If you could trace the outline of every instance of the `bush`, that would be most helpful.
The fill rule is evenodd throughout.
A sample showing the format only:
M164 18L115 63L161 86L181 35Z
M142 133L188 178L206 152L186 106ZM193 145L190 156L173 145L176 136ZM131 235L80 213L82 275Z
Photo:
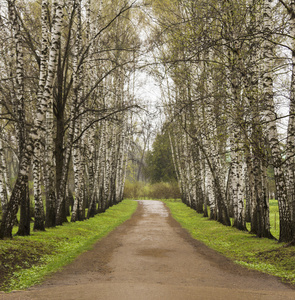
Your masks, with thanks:
M137 199L143 197L142 194L143 196L144 183L138 181L132 182L128 180L126 180L124 190L124 198L133 199Z
M172 199L180 198L180 193L177 182L168 183L166 182L159 182L161 183L156 183L152 185L151 186L151 192L149 196L154 199Z
M124 198L139 199L139 198L150 199L176 199L181 197L179 189L177 182L161 182L153 184L146 183L142 182L134 182L126 181L125 185L124 194Z

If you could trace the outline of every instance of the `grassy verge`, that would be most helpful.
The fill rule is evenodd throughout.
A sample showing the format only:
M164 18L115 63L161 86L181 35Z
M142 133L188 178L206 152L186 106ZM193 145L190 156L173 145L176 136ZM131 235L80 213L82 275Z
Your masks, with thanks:
M126 200L121 203L108 209L105 213L99 215L86 221L66 224L55 228L47 229L46 232L32 232L31 236L27 237L16 237L12 240L0 240L0 290L8 292L12 290L17 290L24 289L41 282L46 275L56 271L71 262L76 257L83 252L91 248L94 243L105 236L119 225L131 217L137 206L137 202Z
M179 201L163 200L169 208L173 216L183 227L189 231L193 238L197 239L212 248L233 260L237 263L249 268L253 269L279 277L285 282L295 285L295 247L285 247L274 240L264 239L260 239L246 232L242 232L231 227L226 227L215 221L208 220Z

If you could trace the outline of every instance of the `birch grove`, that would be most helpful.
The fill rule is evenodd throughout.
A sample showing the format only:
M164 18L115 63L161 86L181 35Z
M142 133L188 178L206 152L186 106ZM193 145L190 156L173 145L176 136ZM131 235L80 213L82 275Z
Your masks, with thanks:
M1 41L3 45L0 63L1 68L0 109L1 114L0 125L0 190L2 217L0 231L0 238L12 238L12 228L16 223L16 215L20 207L19 235L30 235L30 219L34 219L34 230L41 230L67 222L70 213L73 222L94 216L123 200L124 178L131 128L132 110L137 109L137 105L129 101L132 89L128 83L140 46L140 40L134 26L130 21L134 12L135 1L110 1L74 0L70 1L56 0L28 1L8 0L1 2ZM14 156L14 165L18 170L8 170L6 159ZM7 173L15 179L15 183L8 182ZM32 193L34 201L29 198Z
M269 208L269 197L277 197L280 219L280 242L294 242L295 235L294 226L294 109L293 105L294 83L294 1L268 1L264 0L224 1L154 1L153 11L158 21L153 28L153 38L159 52L156 62L161 66L156 74L157 78L166 78L161 85L166 118L165 128L169 133L173 155L183 202L198 211L206 216L208 208L211 217L226 225L231 225L241 230L247 230L246 222L250 223L250 231L260 237L274 238L270 231ZM268 173L274 171L275 190L270 191ZM281 101L290 108L282 110L279 105Z
M134 99L134 81L137 66L145 67L156 79L161 88L163 109L165 116L163 128L169 136L173 162L183 202L205 216L241 230L248 230L260 237L272 238L269 216L269 198L275 198L278 204L280 224L280 242L295 243L294 153L295 145L295 48L295 0L208 0L157 0L151 1L111 0L44 0L40 1L18 0L2 0L0 4L0 40L2 44L0 60L0 185L1 215L0 238L12 238L12 227L18 223L17 214L20 210L17 235L30 235L30 221L34 220L34 230L41 230L71 221L80 221L102 212L123 199L129 153L132 147L132 134L138 120L134 121L134 112L138 107ZM152 49L153 62L145 56ZM144 161L145 141L140 168Z

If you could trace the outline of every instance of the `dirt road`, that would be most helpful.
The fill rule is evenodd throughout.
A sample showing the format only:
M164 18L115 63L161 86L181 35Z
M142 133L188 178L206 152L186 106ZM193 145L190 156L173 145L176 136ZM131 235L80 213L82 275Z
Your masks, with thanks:
M222 299L247 299L284 300L295 299L295 291L281 283L276 278L259 273L247 270L234 264L227 259L197 241L193 240L185 230L181 228L177 222L172 219L162 202L154 201L139 201L138 209L131 219L123 224L101 241L96 244L93 250L87 252L78 257L73 263L51 277L42 284L27 291L17 292L7 295L0 295L0 299L56 299L98 299L139 300L143 299L158 300Z

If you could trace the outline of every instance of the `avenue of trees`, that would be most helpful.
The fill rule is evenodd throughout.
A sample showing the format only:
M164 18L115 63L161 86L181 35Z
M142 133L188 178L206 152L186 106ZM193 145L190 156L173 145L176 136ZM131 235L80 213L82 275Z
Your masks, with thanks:
M0 0L0 7L0 161L0 193L2 217L0 232L0 238L12 237L12 229L16 222L16 216L20 207L20 217L17 235L30 235L30 218L34 218L34 230L43 230L66 222L71 210L71 221L76 221L91 217L122 200L126 173L127 157L132 131L132 118L137 106L134 100L132 80L140 43L137 27L141 19L134 11L135 1L121 0L71 0L67 1L61 0ZM30 198L30 190L33 190L33 215Z
M183 202L203 214L226 225L246 231L246 223L251 222L251 232L260 237L272 238L269 219L269 198L277 198L280 222L280 242L295 244L295 0L152 0L148 1L124 0L0 0L0 185L1 215L0 239L12 237L12 228L17 222L16 215L20 211L17 235L30 235L30 221L34 219L34 230L43 230L66 222L70 214L72 222L91 217L123 199L124 185L128 171L128 161L136 161L136 168L132 169L134 180L138 181L148 179L152 182L177 180ZM135 84L138 68L147 70L161 87L163 131L158 134L151 150L149 143L152 132L150 119L139 116L135 92ZM143 134L142 143L136 143L137 134Z
M153 73L162 86L164 111L166 116L165 129L169 135L175 168L182 195L183 202L206 216L209 209L209 217L229 226L232 218L234 227L246 231L246 222L251 222L251 232L260 237L272 238L270 230L268 201L270 196L278 200L280 223L280 234L279 241L291 243L295 241L295 192L294 187L295 113L295 0L226 0L222 1L204 0L153 0L153 12L155 19L152 39L157 59ZM271 193L270 182L267 175L274 172L275 193Z

